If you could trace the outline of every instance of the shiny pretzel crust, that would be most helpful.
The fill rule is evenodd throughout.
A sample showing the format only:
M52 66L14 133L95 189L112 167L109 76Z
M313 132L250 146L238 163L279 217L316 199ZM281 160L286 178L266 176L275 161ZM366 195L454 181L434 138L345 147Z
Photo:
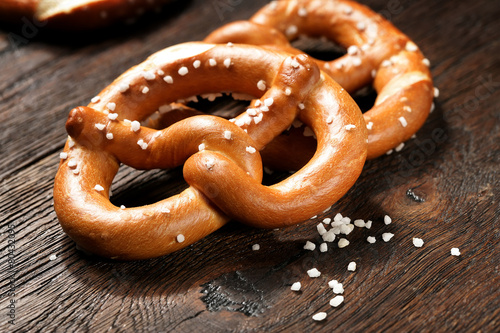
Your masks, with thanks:
M273 228L294 225L328 208L348 191L360 174L366 157L366 130L361 112L349 95L335 82L320 71L310 57L244 45L217 45L202 43L186 43L158 52L141 64L131 68L98 95L89 106L71 110L66 127L70 136L55 180L54 206L62 228L83 249L102 256L119 259L143 259L163 255L191 244L217 229L232 218L256 227ZM121 162L139 169L168 168L184 164L184 176L190 187L178 195L147 206L128 208L115 207L109 200L109 188ZM318 138L318 148L311 160L300 170L283 181L271 186L261 185L262 167L259 151L289 126L297 118L309 126ZM158 131L138 124L163 106L191 96L222 92L246 93L255 97L247 111L230 121L212 116L195 116Z

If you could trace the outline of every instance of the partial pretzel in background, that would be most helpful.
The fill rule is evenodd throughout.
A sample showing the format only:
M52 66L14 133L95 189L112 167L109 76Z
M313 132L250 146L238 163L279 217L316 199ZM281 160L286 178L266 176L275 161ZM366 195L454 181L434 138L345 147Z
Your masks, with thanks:
M160 256L187 246L219 228L231 218L257 227L272 228L294 225L322 212L343 196L355 182L362 170L366 156L366 129L362 114L353 100L337 83L320 71L315 63L305 54L293 55L279 51L244 45L217 45L198 42L181 44L158 52L142 63L127 71L95 97L89 105L72 110L66 125L69 136L55 181L54 194L54 207L63 230L83 249L99 255L116 259L142 259ZM171 168L184 164L184 177L190 187L178 195L147 206L128 208L114 206L109 199L109 190L121 162L138 169ZM317 152L303 168L283 181L271 186L262 186L262 166L259 151L290 126L296 118L309 126L317 136ZM141 126L151 115L179 99L188 99L194 95L209 96L223 92L248 94L256 98L245 112L230 121L213 116L197 116L182 120L160 131Z
M171 0L2 0L0 3L0 20L14 22L24 17L31 21L32 19L38 21L37 23L49 23L49 27L54 28L62 28L70 30L80 30L100 28L118 22L131 22L147 11L154 9L160 10L163 4L173 1Z
M416 44L384 18L370 9L354 1L342 0L288 0L284 1L273 1L261 9L248 21L238 21L219 28L208 36L204 41L212 43L244 43L281 49L294 54L303 53L291 46L290 42L302 36L317 38L324 37L347 49L347 54L337 59L330 61L316 60L321 69L328 74L351 94L371 83L378 95L374 105L364 116L368 130L368 159L372 159L384 154L412 137L424 123L431 109L434 95L433 83L429 69L429 62L423 55ZM280 150L281 145L286 146L295 145L301 140L308 140L296 135L280 138L283 144L276 142L275 150ZM314 151L305 150L296 157L305 156L297 165L304 164ZM314 147L312 143L303 146Z

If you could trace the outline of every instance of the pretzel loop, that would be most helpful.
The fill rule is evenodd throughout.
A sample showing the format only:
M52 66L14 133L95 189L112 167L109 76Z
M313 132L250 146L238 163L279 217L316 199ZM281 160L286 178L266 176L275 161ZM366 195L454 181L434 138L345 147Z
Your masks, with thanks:
M422 126L430 111L433 98L433 86L428 62L415 44L388 21L364 6L353 1L343 0L291 0L287 1L274 1L259 10L250 20L231 23L211 33L204 41L214 43L230 42L251 44L281 49L294 54L303 52L292 47L289 42L303 35L314 37L325 37L345 47L348 53L337 59L330 61L316 60L318 66L351 93L373 82L373 86L378 94L375 104L364 116L369 132L368 159L376 158L409 139ZM286 144L297 144L297 140L290 142ZM311 152L302 154L310 156Z
M88 107L80 107L71 111L66 126L70 139L65 148L66 158L61 161L54 188L54 205L63 230L84 249L108 257L124 259L140 259L164 255L194 242L221 227L230 217L257 227L274 228L298 223L328 208L352 186L361 172L366 156L366 131L361 113L348 94L330 78L321 74L316 65L309 57L242 45L225 46L202 43L187 43L160 51L141 64L130 69L99 94ZM147 206L121 209L109 201L109 189L121 162L138 169L171 168L184 164L184 177L190 187L178 195ZM262 164L259 151L297 118L310 126L318 137L318 149L311 161L295 174L280 183L267 187L262 184ZM191 96L225 91L250 94L257 98L247 110L231 122L214 116L196 116L178 122L160 131L138 124L164 105Z

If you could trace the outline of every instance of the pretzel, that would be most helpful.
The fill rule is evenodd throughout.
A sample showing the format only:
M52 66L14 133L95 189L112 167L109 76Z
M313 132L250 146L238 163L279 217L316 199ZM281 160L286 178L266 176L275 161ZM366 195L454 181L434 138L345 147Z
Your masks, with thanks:
M71 111L66 126L69 135L55 181L54 192L54 207L63 230L83 249L102 256L118 259L142 259L164 255L193 243L222 226L232 218L256 227L273 228L288 226L303 221L328 208L348 191L361 172L366 156L366 130L361 112L349 95L333 80L320 72L316 64L306 54L292 55L284 52L243 45L217 45L199 42L182 44L160 51L126 72L105 89L86 107L80 107ZM109 189L121 162L138 169L169 168L184 164L184 177L190 187L178 195L147 206L128 208L114 206L109 199ZM259 152L297 118L312 128L318 139L317 152L303 168L288 178L272 186L262 186L262 164ZM167 105L194 95L212 94L221 92L245 93L255 97L248 109L230 121L213 116L195 116L179 121L161 131L139 125Z
M172 0L4 0L0 2L0 18L3 20L14 21L26 17L28 20L35 19L37 24L41 24L50 23L50 27L69 29L75 30L100 28L119 21L131 22L136 18L148 10L159 8L164 4Z
M424 123L430 111L434 94L432 78L428 67L429 63L414 43L388 21L368 8L353 1L341 0L291 0L287 1L273 1L261 9L248 21L239 21L226 25L210 34L204 41L213 43L232 42L274 47L295 54L303 52L292 47L289 42L303 35L314 37L325 37L347 49L347 54L335 60L327 61L315 60L321 69L328 74L350 93L372 83L378 95L374 106L364 114L368 130L368 159L373 159L391 150L410 138ZM304 163L313 152L304 150L300 156L306 156L299 164ZM285 146L294 145L297 141L288 140Z

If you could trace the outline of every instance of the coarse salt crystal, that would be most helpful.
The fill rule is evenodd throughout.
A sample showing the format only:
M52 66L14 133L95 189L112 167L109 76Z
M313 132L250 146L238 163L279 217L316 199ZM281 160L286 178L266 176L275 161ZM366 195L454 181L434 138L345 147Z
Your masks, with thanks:
M328 242L332 242L334 241L336 237L335 231L334 229L330 229L329 231L322 235L322 237L323 241Z
M440 92L438 88L436 87L434 87L434 97L437 98L439 97Z
M340 233L347 235L351 233L354 229L354 225L352 224L345 224L340 226Z
M118 113L109 113L108 115L108 119L112 120L116 120L118 117Z
M350 125L346 125L345 128L348 132L349 131L356 128L356 126L352 124L348 124Z
M262 91L266 90L266 82L263 80L259 80L261 81L258 81L257 85L258 89Z
M309 277L314 278L319 277L321 274L321 272L315 268L308 270L307 273Z
M419 248L423 246L424 242L421 238L413 238L413 240L412 241L414 246Z
M394 150L397 152L399 152L404 148L405 144L406 143L400 143Z
M182 67L178 70L178 74L182 76L186 76L184 75L188 74L189 71L187 67L184 66Z
M176 239L178 243L181 243L185 241L185 236L182 234L180 234L176 236Z
M344 297L340 295L336 295L333 299L330 300L330 305L333 307L337 307L343 303L344 299Z
M260 250L260 245L258 244L254 244L253 246L252 244L252 249L253 251L257 251Z
M231 65L231 60L230 58L226 58L223 63L225 64L223 65L227 68L229 68Z
M142 71L142 76L147 80L154 80L156 76L155 75L154 71L144 71L143 73Z
M322 235L326 233L327 231L323 223L319 223L317 226L317 230L320 236L321 235Z
M201 151L205 150L206 146L204 143L202 143L198 146L198 150Z
M388 242L393 238L394 234L392 233L383 233L382 236L382 240L383 238L384 242Z
M365 228L368 229L370 229L372 225L372 221L370 220L368 220L365 224Z
M137 144L142 148L140 149L146 150L148 146L149 145L145 142L144 141L143 139L139 139L137 142Z
M398 118L399 121L403 127L407 127L408 124L406 119L403 117Z
M92 98L91 101L92 103L96 103L100 101L100 96L96 96Z
M328 247L327 243L321 243L319 249L321 250L319 251L323 253L328 251Z
M405 47L406 51L413 52L418 50L418 48L416 44L411 41L409 41L407 42Z
M268 107L272 105L273 105L274 101L275 100L271 97L264 100L264 105Z
M372 236L368 236L367 239L368 242L372 244L376 242L376 238Z
M114 111L116 108L116 103L111 102L107 104L107 108L111 111Z
M97 123L96 125L95 123L95 127L99 130L102 130L107 126L104 124Z
M372 130L373 126L373 122L368 122L366 126L368 130Z
M312 319L316 321L321 321L325 319L326 319L327 315L327 313L325 312L319 312L312 316Z
M452 248L451 251L451 255L456 256L460 256L461 254L459 248Z
M130 87L130 85L129 84L124 82L120 82L118 85L118 91L122 93L126 92Z
M63 159L64 160L68 158L68 154L65 152L61 152L59 155L60 159Z
M385 215L384 218L384 223L387 225L391 224L392 220L390 217L391 216Z
M149 87L144 87L141 92L144 94L146 94L150 91Z
M285 34L289 37L290 37L294 35L298 32L298 30L297 26L293 25L290 26L286 29Z
M199 68L201 65L201 61L199 60L195 60L193 63L193 67L195 68Z
M359 228L365 227L366 224L364 220L360 219L358 219L354 221L354 225L357 227L361 227Z
M343 248L349 245L350 243L347 239L343 238L340 238L338 242L338 246L339 248Z
M249 146L245 148L247 149L246 150L247 152L252 154L256 152L256 149L254 147L250 146Z
M312 251L315 250L316 246L315 244L309 241L306 241L306 244L304 245L304 249Z
M173 83L173 79L172 76L168 75L169 76L165 76L163 80L167 83L171 84Z
M350 262L348 265L347 270L350 271L356 271L357 266L356 262L352 261L354 262Z
M211 58L210 60L209 58L209 66L213 67L217 65L217 61L215 59Z
M232 137L232 132L230 131L226 131L228 130L224 131L224 138L228 140L230 140Z
M355 55L359 53L359 49L356 45L352 45L348 47L347 52L350 55Z
M50 261L56 260L57 258L58 257L54 254L52 254L49 258Z
M308 13L306 8L302 7L300 9L299 7L298 13L297 11L298 16L303 17L307 16L307 12Z
M300 291L301 287L301 283L300 282L297 282L293 283L290 289L293 291Z
M107 133L106 136L106 137L108 140L112 140L114 137L115 136L111 133Z
M98 185L95 185L94 189L97 191L104 191L104 189L101 185L97 184Z
M134 132L138 132L140 129L140 122L138 121L132 121L130 125L131 125L131 130Z
M333 280L328 283L330 287L335 294L340 294L344 293L344 291L343 284L338 282L337 280Z

